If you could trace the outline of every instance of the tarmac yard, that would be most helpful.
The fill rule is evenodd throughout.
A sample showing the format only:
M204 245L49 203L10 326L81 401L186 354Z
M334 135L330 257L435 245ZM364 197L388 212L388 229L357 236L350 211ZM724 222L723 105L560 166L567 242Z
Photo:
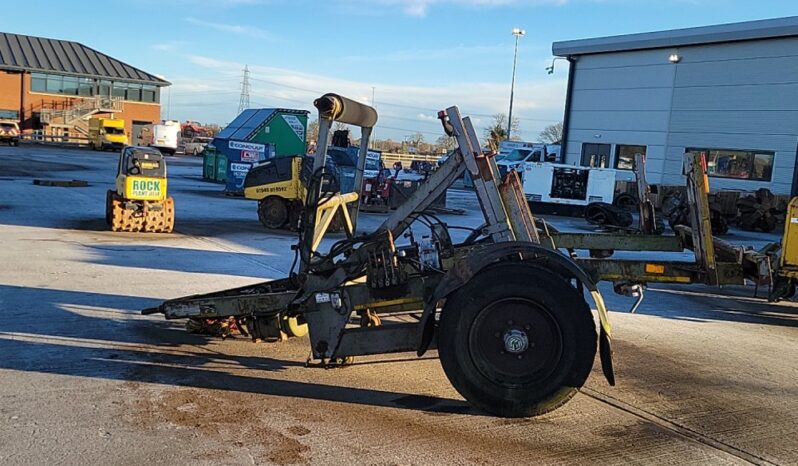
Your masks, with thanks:
M357 358L351 367L329 370L304 367L310 349L306 337L282 343L253 343L244 337L222 339L186 333L181 322L167 322L160 316L141 316L139 311L164 299L283 277L291 267L295 234L266 231L258 222L254 202L222 195L220 185L202 182L200 158L168 157L169 190L177 209L174 234L112 233L104 222L105 191L113 185L117 154L50 148L0 146L0 464L597 464L798 464L798 306L792 302L773 304L752 297L754 287L651 287L637 314L626 314L633 301L603 289L612 314L617 387L608 387L597 362L584 391L555 412L533 419L504 419L487 416L468 406L446 380L435 353ZM472 193L452 189L449 204L469 209L466 216L443 216L451 225L479 226L482 217ZM758 246L779 236L733 231L727 241ZM34 186L32 178L87 180L89 187ZM385 215L361 214L360 228L368 231L379 225ZM550 218L560 228L583 228L579 219Z

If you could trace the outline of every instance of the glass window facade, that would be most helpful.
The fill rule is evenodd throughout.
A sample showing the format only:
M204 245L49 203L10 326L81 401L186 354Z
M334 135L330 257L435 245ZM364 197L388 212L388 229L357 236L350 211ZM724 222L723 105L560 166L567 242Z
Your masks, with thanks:
M771 181L775 154L771 151L720 149L711 149L693 148L686 151L691 152L704 152L707 162L707 172L710 177L728 178L759 181Z
M97 95L118 97L128 101L159 103L158 87L153 85L115 82L107 80L98 80L87 78L40 73L31 73L31 91L66 95L71 96L90 96Z
M646 154L646 146L636 145L628 145L616 144L616 154L614 167L617 169L628 170L632 170L634 167L634 161L635 155L639 153L645 156Z

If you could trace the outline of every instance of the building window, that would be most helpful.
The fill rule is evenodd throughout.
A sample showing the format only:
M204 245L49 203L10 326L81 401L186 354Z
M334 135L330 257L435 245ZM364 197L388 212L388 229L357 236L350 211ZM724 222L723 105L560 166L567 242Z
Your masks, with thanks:
M94 80L87 78L78 78L78 96L89 96L93 95L94 91Z
M157 96L157 86L151 85L144 85L142 89L141 96L141 102L148 102L155 103Z
M716 149L688 149L687 152L700 152L705 154L707 165L707 172L710 177L729 178L758 181L771 181L775 154L771 151Z
M158 103L158 88L154 85L146 85L130 83L113 82L106 80L97 80L90 78L68 76L40 73L31 73L31 91L86 97L94 95L107 96L113 96L129 101L149 102Z
M131 101L141 101L141 85L135 84L129 84L127 89L126 100Z
M647 147L639 145L624 145L618 144L616 147L615 168L623 170L632 170L634 166L635 155L639 153L645 157Z
M31 91L36 92L46 92L46 75L41 73L31 73Z
M100 80L98 84L97 91L99 96L102 96L107 97L111 96L111 88L112 84L111 81L104 80Z
M69 95L72 96L89 96L93 95L94 81L89 78L84 78L38 73L31 73L31 92L42 92Z
M51 93L61 93L62 89L63 81L63 77L56 75L48 75L46 79L46 92Z
M600 168L609 168L610 164L610 154L611 144L582 143L582 151L581 166Z
M120 98L127 101L127 95L126 97L127 89L127 84L123 83L118 83L114 82L112 89L112 96Z
M61 92L62 94L71 95L78 95L78 78L72 77L64 76L62 81ZM49 78L48 81L49 84Z

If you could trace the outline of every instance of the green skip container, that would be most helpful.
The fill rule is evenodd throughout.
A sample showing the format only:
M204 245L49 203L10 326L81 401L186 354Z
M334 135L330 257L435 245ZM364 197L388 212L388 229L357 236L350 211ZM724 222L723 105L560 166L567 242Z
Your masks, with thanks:
M217 155L215 150L208 148L203 152L203 179L213 181L215 181L216 175L216 161Z
M221 153L216 153L216 159L215 176L214 181L222 183L226 183L227 179L228 161L228 157Z

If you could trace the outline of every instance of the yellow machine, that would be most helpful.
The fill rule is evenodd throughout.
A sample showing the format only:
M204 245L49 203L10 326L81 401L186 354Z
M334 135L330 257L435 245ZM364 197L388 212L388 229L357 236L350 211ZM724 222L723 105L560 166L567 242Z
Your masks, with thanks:
M258 200L258 218L266 228L273 229L287 228L294 231L300 227L300 219L303 214L308 191L307 186L311 182L313 161L312 157L294 156L273 159L253 166L248 173L244 182L244 196L248 199ZM326 196L335 195L344 205L356 201L359 197L351 192L339 195L341 184L339 180L344 170L348 170L354 178L354 168L335 168L330 165L327 169L329 174L320 179L321 190ZM333 232L345 229L351 220L342 213L338 214L326 200L317 209L317 222L324 223L324 229ZM325 217L323 213L329 214L329 218Z
M798 278L798 197L793 197L790 202L787 209L783 236L778 267L775 275L770 298L773 302L785 298L791 298L795 295Z
M302 156L276 158L255 166L250 170L244 182L244 196L248 199L258 200L258 218L266 228L275 229L285 228L296 229L298 224L307 194L306 185L301 181L302 169Z
M95 150L120 149L128 144L128 139L125 133L125 123L123 119L104 118L94 117L89 120L89 138L91 146Z
M106 206L106 221L113 231L172 232L174 225L174 200L167 196L167 181L165 160L159 150L147 147L130 146L124 148L120 154L116 178L115 189L107 191Z

